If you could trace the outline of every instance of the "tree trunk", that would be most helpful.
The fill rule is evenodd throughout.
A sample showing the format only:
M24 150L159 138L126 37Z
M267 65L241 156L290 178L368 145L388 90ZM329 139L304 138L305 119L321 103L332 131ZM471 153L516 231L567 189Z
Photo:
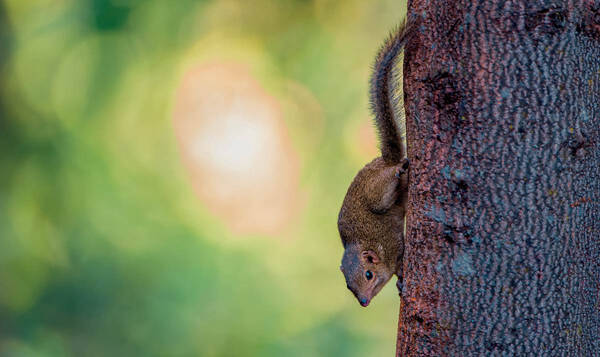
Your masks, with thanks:
M402 292L397 345L398 356L541 355L600 356L600 153L598 145L600 120L600 12L591 1L546 1L456 0L408 0L408 21L420 21L420 29L408 44L404 58L404 100L407 117L408 155L411 163L409 197L404 259L404 288Z

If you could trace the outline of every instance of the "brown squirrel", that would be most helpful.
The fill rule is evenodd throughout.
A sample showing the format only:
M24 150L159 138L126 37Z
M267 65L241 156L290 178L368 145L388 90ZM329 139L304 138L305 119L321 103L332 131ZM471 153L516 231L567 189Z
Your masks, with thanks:
M348 289L352 291L362 306L366 307L395 273L398 277L398 287L401 291L405 205L407 195L409 162L406 158L401 136L396 123L397 115L393 104L397 99L392 86L394 78L394 68L397 56L403 48L412 31L403 23L392 33L377 55L370 84L370 98L381 146L381 157L376 158L359 171L348 189L338 217L338 228L345 251L343 255L341 269L345 277Z

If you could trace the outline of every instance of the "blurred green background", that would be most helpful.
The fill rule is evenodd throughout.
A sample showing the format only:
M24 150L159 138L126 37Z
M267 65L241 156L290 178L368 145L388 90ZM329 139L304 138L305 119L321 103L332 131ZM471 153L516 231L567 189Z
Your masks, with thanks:
M367 309L361 308L347 289L339 268L342 250L336 227L337 214L347 186L359 168L378 154L368 107L367 83L374 55L389 31L404 17L406 2L399 0L5 0L0 6L0 356L317 356L390 355L394 354L399 300L392 281Z

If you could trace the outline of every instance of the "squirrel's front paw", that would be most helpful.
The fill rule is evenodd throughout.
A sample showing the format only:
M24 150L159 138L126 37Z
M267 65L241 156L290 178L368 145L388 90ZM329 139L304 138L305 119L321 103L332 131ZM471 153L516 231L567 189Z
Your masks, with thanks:
M403 284L403 283L401 279L398 279L396 283L397 288L400 296L401 294L402 296Z
M404 158L400 163L398 166L398 168L396 173L396 177L400 178L403 175L407 173L410 165L409 159L408 158Z

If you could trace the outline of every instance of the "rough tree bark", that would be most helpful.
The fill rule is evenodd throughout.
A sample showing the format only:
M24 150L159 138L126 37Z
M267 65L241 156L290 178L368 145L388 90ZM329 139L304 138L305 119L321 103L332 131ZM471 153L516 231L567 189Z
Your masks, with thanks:
M420 21L421 27L406 49L404 59L404 100L407 118L408 155L411 162L408 217L404 259L404 288L402 292L397 345L398 356L447 355L557 355L600 356L600 162L599 139L600 113L600 2L586 1L408 0L408 21Z

